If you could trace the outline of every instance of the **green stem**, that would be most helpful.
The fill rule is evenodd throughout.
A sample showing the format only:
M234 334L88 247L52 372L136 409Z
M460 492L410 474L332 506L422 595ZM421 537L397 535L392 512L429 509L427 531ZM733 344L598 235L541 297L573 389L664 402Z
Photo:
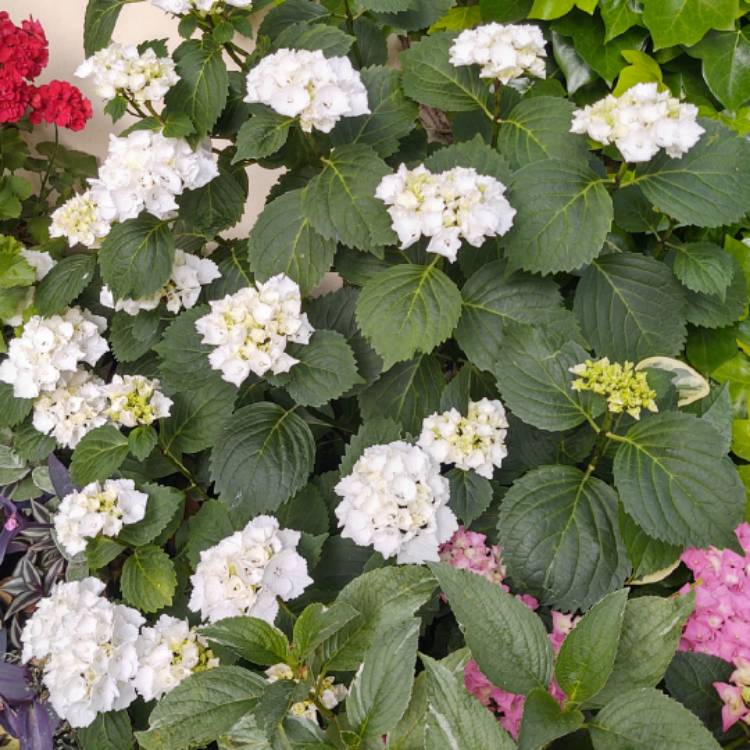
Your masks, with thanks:
M163 121L160 114L157 112L150 101L147 101L145 104L147 109L151 116L163 124Z
M202 496L204 500L210 500L212 499L198 483L188 468L175 456L171 452L168 448L162 446L161 449L162 454L170 461L171 461L178 470L190 483L190 486L186 490L196 489Z
M344 0L344 7L346 18L345 24L348 32L352 37L355 37L355 41L353 45L352 50L358 68L362 68L363 61L359 50L354 27L354 16L351 10L349 0Z
M224 45L224 49L232 60L243 70L245 65L245 60L241 59L236 53L233 49L233 45L228 43Z
M47 198L48 194L45 190L53 168L57 155L59 147L59 130L57 125L54 125L54 131L55 135L54 140L54 148L52 154L49 159L48 165L40 186L39 196L37 200L37 205L40 205Z
M491 145L496 149L498 141L500 128L502 121L500 117L501 97L502 91L498 82L496 82L493 97L493 119Z
M612 426L612 416L610 412L606 412L603 423L597 437L585 474L587 479L595 470L599 461L604 454L609 441L610 429Z

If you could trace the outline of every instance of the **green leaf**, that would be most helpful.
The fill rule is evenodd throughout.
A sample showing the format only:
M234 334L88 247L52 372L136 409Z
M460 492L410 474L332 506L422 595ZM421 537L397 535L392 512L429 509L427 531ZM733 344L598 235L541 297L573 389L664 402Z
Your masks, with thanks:
M585 474L574 466L540 466L516 480L503 499L498 520L498 533L509 575L520 589L531 593L543 602L564 610L586 609L608 593L621 587L629 569L629 565L619 529L617 513L617 496L610 486L599 479ZM600 539L608 539L604 546Z
M299 361L287 373L271 378L273 383L283 386L294 400L300 405L316 407L321 406L340 397L347 392L355 385L363 382L358 373L354 354L343 335L335 331L319 330L313 334L308 345L296 345L288 347L288 353Z
M398 422L409 433L419 433L423 418L437 411L440 405L440 399L443 388L443 376L438 359L433 355L422 355L414 359L397 364L385 373L370 386L358 395L358 401L363 419L368 420L388 413L388 418Z
M346 703L346 714L353 731L364 741L380 737L396 725L406 710L411 695L417 650L417 643L419 631L419 620L409 619L382 633L376 641L372 642L364 656L362 665L351 684Z
M323 158L324 169L306 185L302 194L302 209L305 216L316 231L327 239L333 239L347 246L364 250L395 243L395 239L384 203L375 197L375 191L381 180L391 170L369 145L361 143L336 147L327 158Z
M354 465L368 447L392 442L400 439L402 431L401 426L389 418L376 415L363 423L357 432L351 439L346 448L339 467L340 476L346 476L352 472Z
M109 44L120 12L127 0L88 0L84 22L84 52L87 57Z
M131 557L127 559L122 569L121 588L124 600L145 613L155 612L171 604L176 590L177 580L173 562L161 548L151 545L137 548Z
M450 507L467 527L487 509L492 501L493 493L490 481L472 471L464 471L453 468L446 475L450 483Z
M648 356L657 355L673 356L681 352L686 337L685 306L683 292L667 265L653 258L632 253L605 255L593 261L583 275L577 288L574 308L584 334L599 356L608 356L612 359L638 361Z
M8 289L14 287L27 287L33 284L36 279L36 273L33 267L20 254L12 253L0 252L0 289Z
M418 352L428 353L450 336L458 322L461 312L461 295L453 282L433 264L427 266L412 264L399 264L379 273L364 286L358 300L356 315L361 330L384 361L384 365L387 369L397 362L408 359Z
M200 558L200 552L213 546L223 539L231 535L235 530L231 522L226 506L215 500L208 500L202 504L199 511L188 519L188 529L186 549L186 555L191 565L195 568Z
M237 389L231 384L221 381L216 381L201 389L172 395L173 404L169 418L162 420L160 430L161 443L165 449L174 452L196 453L213 446L223 426L231 415L237 395Z
M463 680L455 675L448 667L425 655L420 655L427 674L427 687L428 709L425 733L425 747L435 750L453 750L457 748L491 748L495 750L511 750L515 747L509 736L502 730L492 714L483 707L478 700L467 692L463 684Z
M563 710L556 700L545 690L538 688L530 692L525 702L518 744L519 750L543 750L553 740L576 731L583 725L584 717L580 711L573 709Z
M695 715L656 689L634 689L603 708L589 725L591 736L595 750L653 750L657 748L679 748L683 750L719 750L719 745Z
M241 408L233 414L220 434L211 455L211 476L222 501L246 521L263 510L274 510L304 486L313 467L315 444L309 427L299 416L273 403L260 402Z
M605 27L598 17L588 18L580 11L567 16L554 24L554 30L572 38L577 52L590 67L603 78L608 87L612 86L617 76L626 65L626 61L622 54L623 50L638 50L643 47L648 35L644 29L638 27L629 29L614 40L604 43Z
M73 453L70 469L74 481L81 486L97 480L102 481L109 478L119 468L129 452L128 440L114 425L104 425L93 430L86 434L81 440Z
M86 563L90 569L96 571L106 566L126 550L125 546L107 537L99 536L89 540L85 551Z
M290 649L288 641L284 633L265 621L254 617L239 616L227 618L201 628L201 634L213 642L232 651L243 659L259 665L266 666L288 661L290 657Z
M362 10L367 10L377 12L398 12L408 10L414 6L414 0L355 0L355 6Z
M483 20L510 23L526 19L531 8L532 4L532 0L480 0L480 6Z
M546 688L552 676L552 651L542 622L529 608L495 584L472 572L456 569L446 564L429 563L429 566L447 597L451 608L464 631L466 643L481 670L494 685L510 692L526 694L537 687Z
M13 387L5 383L0 383L0 427L13 427L19 424L30 414L33 404L33 400L17 398L13 397Z
M326 57L347 55L356 40L353 36L336 27L323 24L310 24L302 22L286 27L274 40L273 49L288 48L322 51Z
M294 118L284 117L270 110L264 108L258 110L252 117L245 122L237 133L236 144L237 151L231 162L234 163L244 160L258 160L272 155L284 146L287 141L291 125L295 122Z
M14 440L13 444L15 452L22 458L29 462L37 462L42 461L47 458L52 451L56 448L57 444L55 439L39 432L30 423L25 423L14 431Z
M625 510L649 536L672 543L696 546L734 546L734 528L742 521L745 505L745 492L736 470L724 453L720 436L709 422L685 413L665 413L649 417L631 427L623 438L614 459L614 480Z
M747 286L744 273L735 259L730 258L732 269L731 281L727 289L723 301L720 297L689 291L685 292L687 305L686 312L688 323L709 328L717 328L729 325L745 315L748 301Z
M201 40L191 39L184 42L173 52L180 81L170 89L165 99L169 111L184 112L189 116L199 134L208 133L216 122L226 103L228 95L229 81L227 70L222 57L223 47L217 44L208 36L204 36Z
M361 615L354 608L344 603L335 603L328 608L317 602L307 606L294 623L293 636L293 641L296 652L302 660L325 641L337 633L346 625Z
M76 735L82 750L132 750L134 743L134 739L129 716L126 710L113 712L99 713L89 726L76 730Z
M316 536L327 534L329 527L329 510L322 490L315 484L311 482L280 507L275 514L282 528L292 528Z
M612 672L618 648L628 594L628 589L621 589L605 596L590 609L566 638L557 657L555 668L555 678L571 702L580 704L592 698L603 688Z
M571 11L575 5L575 0L535 0L529 13L529 18L549 20L561 17Z
M326 8L310 0L287 0L281 4L274 7L266 14L259 29L259 35L265 35L273 39L290 25L303 21L313 21L325 19L329 14Z
M129 450L133 457L140 461L145 461L150 455L157 443L158 437L154 429L148 425L141 425L132 430L128 435L128 442Z
M574 270L596 258L601 250L612 223L613 215L612 201L604 185L605 180L584 164L576 161L555 159L545 159L527 165L514 174L508 198L517 211L512 228L503 240L511 267L544 274Z
M561 431L575 427L590 419L602 410L602 404L589 394L574 391L570 385L574 376L568 371L571 367L586 360L589 355L578 343L539 327L515 326L508 330L503 346L502 354L493 368L503 400L517 417L527 423L544 430Z
M424 165L430 170L436 173L446 171L459 166L473 168L482 174L494 177L505 184L509 184L512 177L512 171L505 157L486 143L480 134L470 140L457 143L438 149L425 160Z
M356 306L360 290L349 287L343 287L335 292L329 293L310 301L307 308L308 318L315 329L325 329L337 331L343 335L354 352L360 376L369 384L382 372L382 360L363 337L356 323Z
M180 210L180 230L212 237L220 231L235 226L241 219L245 210L248 193L248 177L242 166L231 166L225 163L229 160L222 157L230 152L223 152L219 167L219 174L207 184L197 189L185 191L178 199Z
M399 140L407 135L414 129L417 112L417 107L404 96L400 84L400 74L395 70L386 67L374 66L360 70L362 81L367 90L370 114L342 119L331 134L332 143L336 146L357 143L369 144L384 159L396 152L399 147Z
M604 41L607 42L625 32L633 26L639 23L640 18L640 14L634 10L634 6L631 0L599 0L599 8L604 24L606 31Z
M511 322L523 323L531 325L552 322L560 315L562 300L557 284L550 279L544 279L521 272L506 274L504 261L493 261L482 266L470 277L462 289L462 313L454 337L472 363L481 369L490 370L503 354L503 343L505 324Z
M639 596L628 601L625 610L620 640L612 672L604 688L595 698L595 705L602 705L635 688L648 688L656 686L663 678L679 644L683 628L694 607L694 594L669 598L657 596Z
M64 258L55 265L35 289L34 304L39 314L47 317L60 311L71 303L88 285L93 277L96 266L96 255L80 254Z
M265 679L243 668L231 666L222 666L207 671L194 673L158 702L149 718L149 730L137 733L138 742L146 750L185 750L189 747L206 745L228 730L240 719L252 710L267 686Z
M738 0L643 0L642 20L651 33L655 50L678 45L690 46L699 41L710 29L731 29L738 14Z
M408 31L416 31L430 26L455 4L455 0L411 0L409 10L393 13L379 13L375 16L380 22L395 30Z
M261 213L250 234L248 242L250 266L261 282L279 273L284 273L298 283L304 295L315 289L332 264L336 248L335 240L325 238L315 231L303 213L302 190L294 190L282 195L269 203Z
M210 368L207 355L213 350L211 346L201 343L201 337L195 327L196 320L210 312L205 304L182 312L167 328L160 343L154 347L160 357L159 371L162 382L170 391L191 391L205 388L221 380L219 374Z
M742 138L717 122L701 119L700 123L706 130L698 143L680 159L672 159L662 152L636 172L635 182L655 207L684 224L706 227L714 227L736 222L745 214L750 203L750 181L745 178L750 168L750 145Z
M648 536L620 507L619 512L621 532L633 570L632 577L636 580L665 569L676 562L682 553L682 546L672 545Z
M695 47L690 50L690 55L701 59L703 77L713 94L727 109L737 110L750 99L750 41L744 28L725 32L711 32Z
M176 488L150 483L143 485L140 489L148 494L148 501L144 518L137 523L125 525L118 536L118 541L135 547L147 544L160 535L184 503L184 493Z
M538 96L521 100L502 121L499 131L498 148L514 168L519 168L533 162L548 158L571 160L583 160L587 157L588 151L584 137L570 133L570 125L574 104L560 97Z
M123 311L115 312L112 318L109 333L110 344L116 359L120 362L134 362L149 351L159 341L160 331L160 313L158 309L150 311L141 311L137 316L132 316Z
M693 291L725 298L727 288L731 282L734 275L734 264L731 255L718 245L708 242L700 241L673 246L676 252L673 267L674 274L687 288Z
M350 606L363 616L353 620L325 641L322 647L322 657L329 671L355 671L362 662L362 654L389 629L412 618L416 610L423 606L435 591L435 580L426 569L420 566L393 566L373 570L357 577L344 587L336 599L336 603Z
M733 669L733 665L717 657L703 653L677 652L670 664L665 677L666 687L670 695L699 717L702 722L714 731L719 730L722 724L721 711L724 705L713 685L716 682L728 682Z
M454 31L460 31L465 29L472 28L480 23L482 19L481 8L476 6L453 7L442 17L432 24L429 30L430 34L441 30Z
M126 298L138 299L149 295L161 289L170 277L174 261L175 241L168 222L149 215L144 216L115 225L104 240L98 254L102 277L116 298Z
M492 115L487 106L488 91L485 83L481 80L477 66L453 66L449 60L449 51L456 34L444 32L424 37L399 56L402 66L402 85L407 96L422 104L453 112L467 111L480 109L491 119Z

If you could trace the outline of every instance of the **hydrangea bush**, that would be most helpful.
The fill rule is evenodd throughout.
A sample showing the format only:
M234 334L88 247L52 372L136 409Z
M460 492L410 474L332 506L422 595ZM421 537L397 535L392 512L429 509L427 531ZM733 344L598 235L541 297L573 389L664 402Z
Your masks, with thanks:
M88 0L84 33L86 56L76 72L103 101L114 126L107 152L95 170L62 172L27 211L19 132L40 117L67 126L28 89L42 64L38 24L0 18L0 32L20 41L0 50L0 92L2 181L15 215L1 215L0 304L7 346L0 362L0 466L5 546L16 569L2 587L12 625L1 690L3 726L35 748L78 747L83 750L281 748L428 750L738 748L750 738L750 530L745 522L750 461L748 285L750 281L750 85L747 4L734 0L141 0L170 15L182 42L119 43L116 18L127 0ZM251 166L278 170L278 178L248 236L237 230L253 191ZM48 555L42 581L23 533ZM44 716L44 731L30 733L29 716Z

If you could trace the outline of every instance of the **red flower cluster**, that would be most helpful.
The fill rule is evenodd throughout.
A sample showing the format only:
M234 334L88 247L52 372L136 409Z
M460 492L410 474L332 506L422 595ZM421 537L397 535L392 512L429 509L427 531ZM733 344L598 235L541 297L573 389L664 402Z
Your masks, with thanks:
M41 25L32 19L24 20L20 26L16 26L5 11L0 11L0 123L13 123L21 119L31 106L30 120L34 125L44 121L74 130L81 130L92 115L91 102L83 96L78 88L64 81L57 81L34 87L33 82L47 64L49 59L48 42Z

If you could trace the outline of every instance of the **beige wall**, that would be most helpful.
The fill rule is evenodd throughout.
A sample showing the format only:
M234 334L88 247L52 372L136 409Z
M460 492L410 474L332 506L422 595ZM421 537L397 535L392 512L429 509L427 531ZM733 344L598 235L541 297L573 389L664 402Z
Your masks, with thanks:
M76 83L91 100L94 106L94 117L80 134L61 129L61 138L66 145L84 150L101 157L105 153L108 134L114 132L110 118L103 114L101 101L95 96L90 80L76 80L72 74L83 58L82 34L86 0L3 0L0 7L8 12L16 24L31 15L42 23L50 44L50 63L39 78L39 83L55 79L66 79ZM122 43L137 43L149 38L170 38L170 50L178 44L177 21L147 2L125 4L115 30L114 39ZM253 167L249 170L250 192L245 219L235 233L244 234L263 206L267 192L276 178L276 173ZM124 119L118 123L118 130L123 128Z

